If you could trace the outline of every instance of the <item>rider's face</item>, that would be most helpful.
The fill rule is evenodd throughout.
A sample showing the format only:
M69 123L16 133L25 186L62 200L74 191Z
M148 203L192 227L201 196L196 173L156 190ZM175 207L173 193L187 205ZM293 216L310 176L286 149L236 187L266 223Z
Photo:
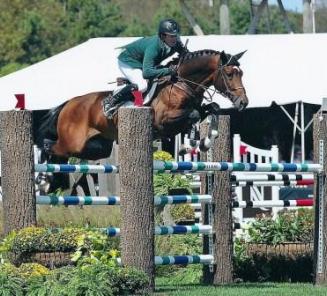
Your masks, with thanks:
M163 34L162 36L162 40L170 47L174 47L176 45L177 41L177 35L175 35Z

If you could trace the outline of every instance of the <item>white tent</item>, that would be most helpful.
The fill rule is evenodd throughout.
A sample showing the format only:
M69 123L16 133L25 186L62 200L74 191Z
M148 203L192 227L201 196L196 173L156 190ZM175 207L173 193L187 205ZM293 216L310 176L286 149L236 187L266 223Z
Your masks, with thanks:
M289 34L287 35L252 35L226 36L216 35L183 37L184 42L189 37L188 46L190 50L209 49L222 50L234 54L244 50L248 50L241 60L241 67L244 72L244 82L250 102L249 107L261 107L268 106L274 101L279 104L301 101L308 103L321 104L322 97L327 96L327 60L325 56L327 45L327 34ZM72 97L94 91L111 89L115 86L107 83L113 81L119 74L116 63L116 58L119 52L117 48L137 38L95 38L38 63L4 77L0 78L0 110L8 110L13 109L16 103L15 94L25 94L26 100L26 108L34 110L48 109L57 105ZM231 106L230 102L223 98L217 98L222 107L227 108Z

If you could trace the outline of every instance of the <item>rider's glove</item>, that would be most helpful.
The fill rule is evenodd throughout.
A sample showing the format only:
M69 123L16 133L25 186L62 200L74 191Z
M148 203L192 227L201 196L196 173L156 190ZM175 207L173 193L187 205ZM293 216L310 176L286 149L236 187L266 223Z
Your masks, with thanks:
M178 76L177 69L175 67L171 67L169 68L170 72L169 74L170 76L170 81L172 81L174 83L178 82Z

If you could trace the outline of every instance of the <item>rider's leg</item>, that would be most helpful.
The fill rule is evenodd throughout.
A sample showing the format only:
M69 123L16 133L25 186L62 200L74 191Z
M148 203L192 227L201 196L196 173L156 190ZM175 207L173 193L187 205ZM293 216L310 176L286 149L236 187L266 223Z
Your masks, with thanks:
M121 72L130 82L135 84L138 86L138 90L143 93L144 92L147 90L147 81L143 78L142 69L137 69L133 68L126 64L118 60L118 65Z
M135 100L135 105L142 105L143 103L143 94L147 89L147 82L143 77L142 69L137 69L133 68L126 64L118 60L118 65L121 72L130 82L135 84L138 86L138 90L133 92L133 93Z
M109 116L113 114L116 109L116 105L124 101L132 100L136 99L143 102L142 92L146 91L147 87L147 81L143 77L141 69L137 69L133 68L126 64L118 60L118 66L123 76L127 78L131 83L123 87L119 90L115 92L111 101L110 102L109 108L107 112Z

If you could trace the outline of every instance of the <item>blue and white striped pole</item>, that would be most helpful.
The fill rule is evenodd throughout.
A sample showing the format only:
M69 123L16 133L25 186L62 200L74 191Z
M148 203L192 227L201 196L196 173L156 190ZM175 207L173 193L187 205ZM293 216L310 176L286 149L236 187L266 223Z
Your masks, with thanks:
M295 163L241 163L219 162L185 162L163 161L154 161L154 171L159 172L176 172L191 171L189 172L198 171L246 171L269 172L319 172L322 170L322 166L319 164L309 164L303 163L299 164Z
M187 234L185 233L192 234L211 234L212 232L212 226L210 225L203 225L198 224L194 225L188 226L183 225L173 226L155 226L155 235L163 235L182 234ZM103 231L110 237L119 237L120 235L120 228L110 227L108 228L100 229Z
M155 256L155 265L175 265L182 264L180 265L197 264L202 264L207 265L212 264L214 263L214 259L212 255L182 255L180 256ZM116 260L119 266L120 264L121 266L121 258L117 258Z
M118 167L113 165L108 164L104 165L99 165L81 164L77 165L69 164L35 164L35 172L41 172L62 173L114 173L118 173Z

